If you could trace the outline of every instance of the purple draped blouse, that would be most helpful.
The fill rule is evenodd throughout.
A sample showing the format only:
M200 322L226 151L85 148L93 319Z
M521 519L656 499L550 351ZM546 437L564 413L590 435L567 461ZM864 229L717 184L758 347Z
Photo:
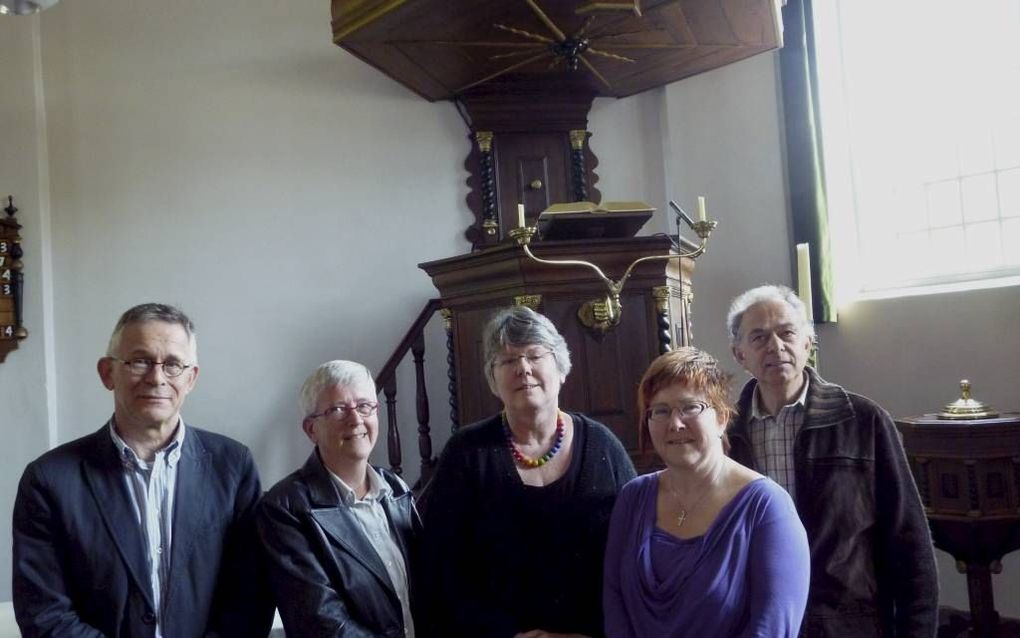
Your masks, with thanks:
M768 478L756 480L743 487L721 511L704 535L689 539L678 538L656 527L656 507L659 473L637 477L623 488L613 510L606 550L604 581L604 611L607 638L675 638L691 636L778 638L797 636L805 608L810 575L809 552L805 531L788 493Z

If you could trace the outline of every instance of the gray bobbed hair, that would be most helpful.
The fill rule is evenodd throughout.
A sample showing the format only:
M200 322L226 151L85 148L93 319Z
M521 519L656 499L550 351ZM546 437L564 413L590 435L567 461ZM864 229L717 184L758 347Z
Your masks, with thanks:
M813 344L816 340L814 324L807 320L807 313L806 306L793 290L785 286L768 284L753 288L737 296L731 303L726 320L731 346L736 346L740 339L739 331L745 312L754 305L765 302L780 302L785 303L793 309L795 316L801 318L801 329L807 333Z
M549 319L525 306L513 306L499 311L492 317L484 328L482 340L485 377L492 391L496 392L494 373L495 359L501 354L505 347L523 347L539 345L549 348L552 353L559 372L564 377L569 374L571 367L570 354L566 342Z
M334 360L321 364L304 382L300 391L300 408L304 418L315 413L319 397L325 389L335 386L349 386L365 382L372 390L373 395L377 394L374 380L369 370L363 365L356 362L344 360Z

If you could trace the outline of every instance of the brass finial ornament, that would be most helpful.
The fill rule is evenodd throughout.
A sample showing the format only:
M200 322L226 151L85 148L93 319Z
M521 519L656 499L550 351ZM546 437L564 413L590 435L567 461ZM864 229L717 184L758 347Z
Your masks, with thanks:
M971 385L968 379L962 379L960 383L960 398L946 405L943 411L939 413L938 417L949 420L959 420L993 418L999 417L999 413L986 404L971 398Z

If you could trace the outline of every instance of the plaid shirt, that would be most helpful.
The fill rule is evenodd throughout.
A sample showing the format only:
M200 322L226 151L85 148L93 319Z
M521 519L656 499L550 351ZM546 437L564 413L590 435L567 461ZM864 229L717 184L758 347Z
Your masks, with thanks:
M759 387L755 387L751 403L752 409L749 421L749 431L751 444L758 471L764 474L786 489L791 496L795 498L794 443L796 435L805 420L805 402L808 386L808 378L805 374L805 381L802 391L795 401L781 408L775 416L770 415L762 409Z

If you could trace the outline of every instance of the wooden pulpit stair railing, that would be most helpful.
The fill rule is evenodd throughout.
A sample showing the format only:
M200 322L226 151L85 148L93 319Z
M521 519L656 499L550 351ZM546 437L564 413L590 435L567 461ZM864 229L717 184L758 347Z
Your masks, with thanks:
M403 474L401 439L397 407L397 369L410 352L413 358L416 386L415 402L417 425L418 445L421 467L420 477L415 485L416 492L428 482L436 461L432 446L429 403L424 366L425 338L425 328L441 306L440 299L429 299L375 378L376 387L385 396L386 410L386 432L388 463L391 470L399 475ZM456 426L456 408L454 379L450 376L450 386L451 422ZM447 375L453 375L450 334L448 330Z

